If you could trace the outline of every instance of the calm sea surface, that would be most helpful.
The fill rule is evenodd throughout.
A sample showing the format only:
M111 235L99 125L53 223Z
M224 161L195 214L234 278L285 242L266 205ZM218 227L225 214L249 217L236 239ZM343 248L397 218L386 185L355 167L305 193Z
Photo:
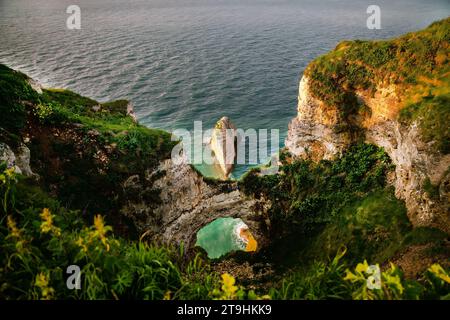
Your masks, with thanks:
M180 128L192 129L194 121L202 121L205 128L211 127L221 117L226 115L241 129L280 129L280 143L284 141L289 120L296 114L296 103L299 77L309 61L335 47L338 42L345 39L364 39L387 38L423 28L432 22L450 15L450 2L446 0L423 1L409 0L392 1L322 0L197 0L178 1L162 0L0 0L0 62L27 73L47 86L67 88L102 101L124 98L132 100L141 124L170 131ZM66 25L66 7L72 4L81 6L81 30L67 30ZM381 7L381 30L370 30L366 28L367 7L374 3ZM240 175L248 167L244 166L236 169L235 176Z

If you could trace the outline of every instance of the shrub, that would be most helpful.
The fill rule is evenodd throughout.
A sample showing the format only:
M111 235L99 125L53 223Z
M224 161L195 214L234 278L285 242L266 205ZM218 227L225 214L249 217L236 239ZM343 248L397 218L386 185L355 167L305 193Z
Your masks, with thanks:
M28 77L21 73L13 70L5 66L0 64L0 111L1 115L0 120L0 127L12 132L16 133L24 127L26 118L26 109L25 102L37 103L39 100L38 94L33 90L28 82Z

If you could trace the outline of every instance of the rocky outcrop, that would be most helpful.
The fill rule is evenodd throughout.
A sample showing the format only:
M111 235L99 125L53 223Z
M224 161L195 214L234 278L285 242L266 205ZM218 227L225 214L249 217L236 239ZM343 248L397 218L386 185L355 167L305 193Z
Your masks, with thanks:
M291 121L285 145L293 155L314 160L330 159L338 155L353 142L361 139L384 148L391 158L395 166L395 191L397 197L404 200L407 208L410 221L416 226L435 226L450 233L450 155L443 154L435 150L432 143L423 141L417 121L407 124L398 121L399 99L393 86L377 88L374 95L361 90L355 92L361 104L365 105L370 111L364 115L360 114L354 117L353 122L360 130L360 134L356 136L347 130L339 130L341 120L336 106L329 106L312 95L307 77L303 76L299 85L298 116ZM427 184L438 189L437 194L432 195L426 189Z
M168 158L160 163L159 167L146 175L144 182L137 177L132 181L127 181L123 187L130 192L158 193L158 202L151 204L143 198L139 201L129 202L121 211L130 217L140 232L151 238L176 243L184 242L187 247L194 245L196 232L205 225L220 217L239 217L248 225L260 245L265 242L264 231L261 227L260 218L253 208L256 204L256 200L244 196L238 189L236 182L224 181L208 181L185 161L175 162ZM143 187L146 183L152 185L146 191Z
M24 175L24 176L38 178L37 174L33 173L30 166L30 150L25 144L21 143L16 147L14 151L9 147L6 143L0 142L0 163L5 162L8 168L14 167L16 173Z
M5 165L9 168L14 167L16 158L14 153L8 145L4 143L0 143L0 163L3 162L7 164ZM17 172L21 169L17 168L16 169Z
M344 132L339 132L335 129L339 124L338 110L335 108L326 107L324 103L311 95L309 88L309 82L307 77L302 76L299 87L298 104L297 110L299 115L290 122L288 129L288 134L285 143L285 145L292 154L304 158L310 158L316 160L325 159L329 160L340 154L348 145L351 140L348 133Z
M43 86L37 81L31 78L28 78L27 81L28 83L34 91L35 90L38 94L42 94L43 92Z
M396 197L405 200L405 204L408 210L408 217L414 226L434 226L450 233L450 155L444 155L432 151L429 144L423 141L418 129L417 122L407 127L396 121L388 120L382 123L372 126L366 130L366 140L384 148L391 158L395 166L396 179L394 183ZM427 183L431 186L439 186L438 194L432 195L427 189Z
M211 150L214 154L215 160L223 172L225 177L228 177L233 169L236 156L236 128L232 122L230 121L228 117L222 117L216 124L212 132L211 140L210 145Z
M131 117L136 124L138 122L137 117L135 113L133 104L130 102L129 101L126 107L126 112L127 116Z

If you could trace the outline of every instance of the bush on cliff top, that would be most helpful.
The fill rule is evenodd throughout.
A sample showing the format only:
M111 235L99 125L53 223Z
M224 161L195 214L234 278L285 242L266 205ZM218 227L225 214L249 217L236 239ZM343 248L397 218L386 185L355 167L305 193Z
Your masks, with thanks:
M0 64L0 128L6 129L12 133L17 133L24 127L26 119L25 106L26 102L35 103L39 100L38 95L31 87L27 81L28 77L21 73L13 70L5 66Z

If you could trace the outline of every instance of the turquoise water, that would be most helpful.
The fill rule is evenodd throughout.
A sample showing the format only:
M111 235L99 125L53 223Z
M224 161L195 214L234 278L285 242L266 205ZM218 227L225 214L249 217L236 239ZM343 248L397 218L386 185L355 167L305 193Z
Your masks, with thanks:
M210 223L198 231L196 246L202 247L207 253L209 258L216 259L230 252L242 250L245 250L245 244L240 240L236 231L237 228L245 225L241 219L228 217L224 218L219 218Z
M221 116L227 116L240 128L280 129L280 145L283 145L289 120L295 115L299 77L307 64L314 58L330 50L342 39L362 39L388 38L425 27L433 21L450 15L449 0L420 0L376 1L382 12L382 30L370 30L366 28L366 8L374 1L356 0L178 0L32 0L0 0L0 62L25 72L48 86L68 88L101 101L123 98L133 101L140 122L148 126L172 130L179 128L192 129L194 120L201 120L205 128L211 127ZM82 15L82 30L66 30L66 7L72 4L79 4ZM242 174L249 166L237 167L234 176Z

